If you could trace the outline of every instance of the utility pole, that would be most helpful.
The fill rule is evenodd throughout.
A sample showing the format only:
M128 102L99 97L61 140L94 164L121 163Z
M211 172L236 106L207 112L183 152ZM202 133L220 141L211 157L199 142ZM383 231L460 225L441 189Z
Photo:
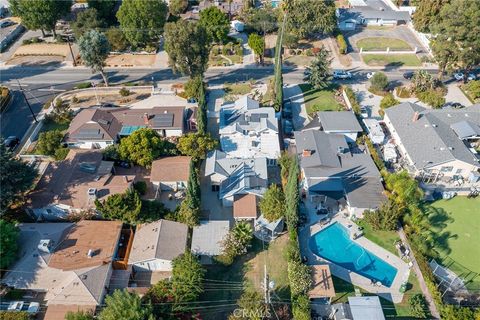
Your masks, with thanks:
M21 85L19 80L17 80L17 82L19 86L21 92L28 107L32 115L35 122L38 123L38 121L35 114L32 109L30 104L26 96L22 86Z
M264 296L265 304L270 304L271 300L270 299L270 287L269 278L266 265L264 265Z
M75 67L77 66L76 64L76 60L74 56L70 40L70 37L67 37L67 40L71 55L73 63L74 68Z

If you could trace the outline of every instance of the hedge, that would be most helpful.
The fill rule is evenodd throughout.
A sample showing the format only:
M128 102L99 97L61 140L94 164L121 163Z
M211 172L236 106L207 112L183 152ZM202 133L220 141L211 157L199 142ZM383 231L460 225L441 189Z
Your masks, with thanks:
M338 34L336 38L340 53L342 54L346 54L348 49L346 41L343 35L342 34Z
M352 110L357 116L361 114L361 108L359 103L354 92L350 87L346 86L344 86L343 89L344 90L349 101L352 106Z

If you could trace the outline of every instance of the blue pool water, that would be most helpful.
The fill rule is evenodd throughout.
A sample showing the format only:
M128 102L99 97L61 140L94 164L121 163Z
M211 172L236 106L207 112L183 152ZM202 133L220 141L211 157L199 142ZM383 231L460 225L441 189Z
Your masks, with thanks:
M397 273L397 269L390 265L350 239L347 229L338 223L335 223L313 235L310 240L310 247L313 252L319 256L351 271L359 274L376 282L379 281L385 286L390 287Z

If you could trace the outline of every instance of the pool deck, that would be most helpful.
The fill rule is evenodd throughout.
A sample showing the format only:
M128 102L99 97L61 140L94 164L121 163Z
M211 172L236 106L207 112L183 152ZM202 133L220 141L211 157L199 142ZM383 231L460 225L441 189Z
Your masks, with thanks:
M310 220L311 223L302 228L299 234L300 245L302 256L307 256L309 265L324 264L328 264L333 275L351 283L371 293L373 293L395 303L400 303L403 299L404 294L399 291L401 285L407 281L409 277L410 271L408 264L392 253L363 237L353 240L355 242L378 257L397 269L397 273L390 287L379 285L372 283L371 279L367 278L333 263L318 256L311 251L309 245L309 241L312 235L332 224L338 222L346 228L350 234L355 233L359 234L358 226L347 217L344 216L343 212L339 212L331 216L331 221L322 225L317 219Z

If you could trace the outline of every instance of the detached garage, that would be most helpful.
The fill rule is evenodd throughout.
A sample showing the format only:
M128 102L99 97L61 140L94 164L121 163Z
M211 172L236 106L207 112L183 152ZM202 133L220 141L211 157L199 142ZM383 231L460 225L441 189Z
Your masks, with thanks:
M150 181L161 191L177 191L186 189L189 172L191 158L186 156L176 156L172 157L168 157L162 158L153 162L152 165Z

